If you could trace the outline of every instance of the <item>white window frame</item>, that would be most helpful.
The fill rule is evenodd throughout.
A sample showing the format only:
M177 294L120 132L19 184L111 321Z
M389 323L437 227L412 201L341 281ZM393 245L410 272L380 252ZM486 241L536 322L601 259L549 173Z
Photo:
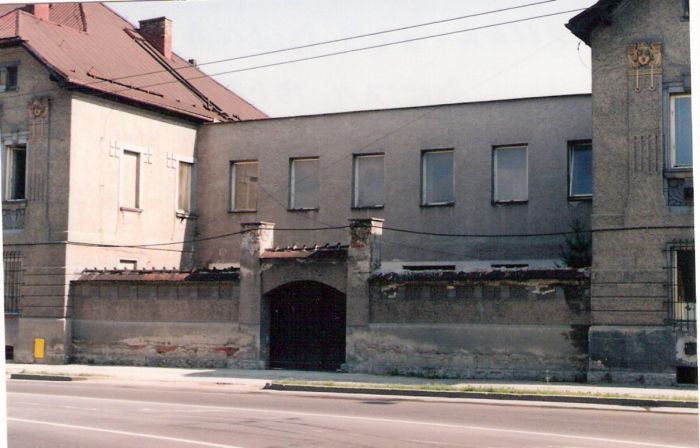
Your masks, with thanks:
M681 93L673 92L669 92L669 129L670 137L669 135L670 155L671 167L674 169L692 169L692 165L676 165L676 141L675 118L675 98L691 98L691 94L685 92Z
M119 157L119 181L118 202L120 211L143 212L143 172L144 156L148 154L148 150L140 147L127 145L119 145L117 146ZM134 153L138 154L137 171L137 190L136 188L137 200L136 207L134 208L122 205L123 177L124 172L123 153L126 152Z
M588 194L573 194L574 168L574 159L573 155L577 147L586 145L590 146L592 154L593 149L591 140L578 140L576 141L570 141L568 145L568 196L570 200L591 199L592 197L592 191ZM591 174L591 181L592 179L592 172Z
M352 207L360 209L383 208L386 201L385 192L386 194L385 171L385 167L384 163L385 157L385 153L368 153L366 154L355 154L353 158L353 192ZM383 178L384 189L383 193L384 199L381 204L368 204L364 205L358 203L359 197L359 189L361 185L359 178L358 160L363 159L364 158L381 158L383 171L384 180Z
M314 160L318 162L318 191L319 195L318 200L320 203L320 194L321 190L320 179L320 172L321 168L320 163L320 157L310 157L298 157L290 158L289 173L289 211L310 211L317 210L321 207L318 202L314 207L299 207L295 206L295 168L294 166L295 162Z
M193 216L196 214L197 206L196 200L197 170L196 168L197 164L196 158L192 157L176 155L173 155L173 160L175 164L175 187L174 206L176 213L179 217L184 217ZM179 185L180 163L190 164L192 168L191 177L190 206L191 210L187 211L179 208Z
M427 207L436 206L450 206L455 204L455 158L454 160L455 152L453 148L442 148L438 149L429 149L421 151L421 190L420 192L421 206ZM427 201L427 171L426 173L427 165L426 161L429 154L439 154L441 153L450 153L452 156L452 200L448 201L430 202Z
M28 184L29 162L29 157L28 132L7 134L2 139L2 162L3 166L2 173L2 202L27 202ZM25 198L20 199L10 198L8 197L10 188L8 188L11 181L9 170L11 169L12 164L8 162L9 160L11 150L9 148L15 146L24 146L25 156Z
M229 211L242 213L251 212L256 212L257 210L259 186L260 182L260 164L259 160L242 160L238 161L231 161L229 171ZM255 208L250 209L240 208L236 208L236 202L235 204L236 194L236 165L245 165L247 164L256 164L258 167L258 186L256 191Z
M492 174L493 196L493 204L521 204L529 202L529 148L527 144L513 144L511 145L504 145L494 146L492 150L493 169ZM498 163L497 152L500 150L508 150L517 149L521 148L525 150L525 199L520 199L512 200L499 198L497 173L498 175Z

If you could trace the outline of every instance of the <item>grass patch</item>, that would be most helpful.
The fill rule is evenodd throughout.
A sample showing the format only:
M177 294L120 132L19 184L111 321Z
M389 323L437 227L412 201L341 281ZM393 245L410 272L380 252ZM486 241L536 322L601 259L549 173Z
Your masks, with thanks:
M322 381L287 380L275 380L276 384L295 386L309 386L335 388L371 389L407 391L455 392L494 394L549 396L559 396L582 397L627 399L660 400L684 402L697 402L697 397L662 395L640 395L621 393L606 393L590 391L545 389L522 389L515 387L475 386L460 386L440 384L411 385L401 384L353 383Z
M27 375L59 376L74 377L85 378L100 379L109 378L109 376L103 375L92 374L82 373L74 373L55 371L57 372L43 371L38 371L23 369L18 372L8 372L8 374L13 373Z

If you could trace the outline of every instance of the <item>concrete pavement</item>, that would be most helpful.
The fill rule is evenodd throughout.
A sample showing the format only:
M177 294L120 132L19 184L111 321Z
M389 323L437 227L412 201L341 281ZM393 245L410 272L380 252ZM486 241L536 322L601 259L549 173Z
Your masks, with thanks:
M225 384L248 390L260 390L266 387L287 390L318 392L356 392L389 395L416 395L406 389L424 391L417 395L444 397L525 400L611 404L627 404L634 406L674 406L673 402L685 402L684 407L697 407L698 387L652 388L629 386L594 385L575 383L553 383L428 379L424 378L347 373L277 370L203 369L192 369L122 366L15 364L7 364L6 370L8 375L40 375L65 377L98 381L143 382L166 384Z

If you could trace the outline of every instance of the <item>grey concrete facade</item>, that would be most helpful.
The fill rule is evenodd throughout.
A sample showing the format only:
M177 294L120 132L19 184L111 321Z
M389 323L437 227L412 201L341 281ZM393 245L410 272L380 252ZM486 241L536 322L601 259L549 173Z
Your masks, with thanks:
M198 134L199 167L201 177L207 179L207 188L201 188L197 203L204 219L197 223L202 235L224 234L248 221L273 221L278 228L308 228L346 225L346 219L377 217L385 220L385 226L445 233L487 234L523 234L567 231L576 218L588 226L591 207L590 201L569 201L567 193L568 142L591 139L590 121L581 118L590 114L590 97L585 95L570 96L526 99L272 119L202 126ZM459 239L412 235L384 230L382 263L484 260L547 260L551 263L558 261L562 236L512 239L493 238ZM528 202L498 204L493 201L493 150L502 145L527 145L528 180ZM421 206L421 158L424 150L453 149L454 203L439 206ZM353 207L353 164L355 155L384 153L384 206L365 208ZM319 157L319 207L303 211L289 209L290 158ZM257 210L250 212L230 212L230 164L237 161L259 161ZM204 242L197 247L197 265L238 264L238 236L222 243L218 241ZM276 244L280 246L344 241L344 230L333 231L277 232Z
M634 381L672 383L676 380L676 367L697 366L697 356L685 353L685 345L676 341L695 342L695 320L680 326L673 314L675 268L672 259L674 247L694 248L693 233L692 197L679 200L678 184L692 190L692 167L676 168L671 163L670 107L669 98L674 93L689 93L690 65L688 19L685 15L686 2L674 0L611 1L606 17L609 23L593 27L588 34L592 51L594 176L592 225L593 229L654 227L654 229L594 233L591 295L590 380ZM632 45L660 45L660 59L639 68L630 63L627 53Z

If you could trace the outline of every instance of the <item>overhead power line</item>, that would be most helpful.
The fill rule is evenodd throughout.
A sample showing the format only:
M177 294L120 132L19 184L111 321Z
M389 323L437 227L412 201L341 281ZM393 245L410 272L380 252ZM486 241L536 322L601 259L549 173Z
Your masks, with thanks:
M673 226L644 226L601 228L577 231L573 230L555 232L512 234L466 234L430 232L383 226L372 226L376 228L389 231L425 236L459 238L491 238L495 239L506 238L520 238L565 236L580 233L588 234L610 232L693 229L692 225L675 225ZM128 248L145 249L164 246L195 243L225 238L253 231L250 229L207 237L197 238L187 240L170 242L130 245L108 244L67 241L37 242L4 244L9 247L26 246L61 245L73 245L106 248ZM309 231L322 231L348 229L349 225L306 228L273 228L273 231L292 231L296 232Z
M576 12L582 11L587 8L579 8L575 9L540 15L480 26L407 39L351 49L332 52L318 55L282 61L237 69L223 71L211 74L204 74L197 76L187 78L188 81L204 78L255 70L272 67L325 58L358 52L387 47L453 35L474 31L486 29L519 23ZM147 88L170 84L177 82L176 80L148 84L137 86L140 88ZM119 93L132 89L120 89L111 93Z
M391 33L406 30L482 16L526 8L559 1L560 0L544 0L542 1L482 12L443 19L417 24L344 37L290 47L254 53L246 55L230 57L199 63L198 66L210 65L220 63L247 59L261 56L281 53L296 50L315 47L363 38ZM156 70L128 75L109 79L115 81L171 71L167 69ZM106 83L108 81L102 80L95 80L81 85L85 87ZM40 93L35 91L26 93L13 95L7 98L12 98ZM102 94L106 96L124 91L132 90L128 88L112 92L106 92ZM172 68L176 72L192 68L189 65L184 67ZM218 74L209 75L205 75L189 78L187 80L199 79L209 76L218 76ZM177 79L169 82L154 84L150 86L161 85L178 82ZM288 64L293 63L290 61L283 61L275 65ZM245 71L256 69L255 67L242 69ZM263 68L270 65L256 67ZM352 50L353 51L359 51L362 49ZM321 55L320 57L330 57ZM137 86L140 88L147 86ZM226 74L229 72L225 72L221 74Z
M198 67L209 65L246 59L292 51L343 42L386 34L440 24L504 12L555 2L560 0L545 0L536 2L504 8L465 15L411 25L378 31L322 41L278 49L259 52L198 63ZM163 72L164 70L155 71L115 78L112 80L120 80ZM181 70L185 68L179 68L175 70Z

